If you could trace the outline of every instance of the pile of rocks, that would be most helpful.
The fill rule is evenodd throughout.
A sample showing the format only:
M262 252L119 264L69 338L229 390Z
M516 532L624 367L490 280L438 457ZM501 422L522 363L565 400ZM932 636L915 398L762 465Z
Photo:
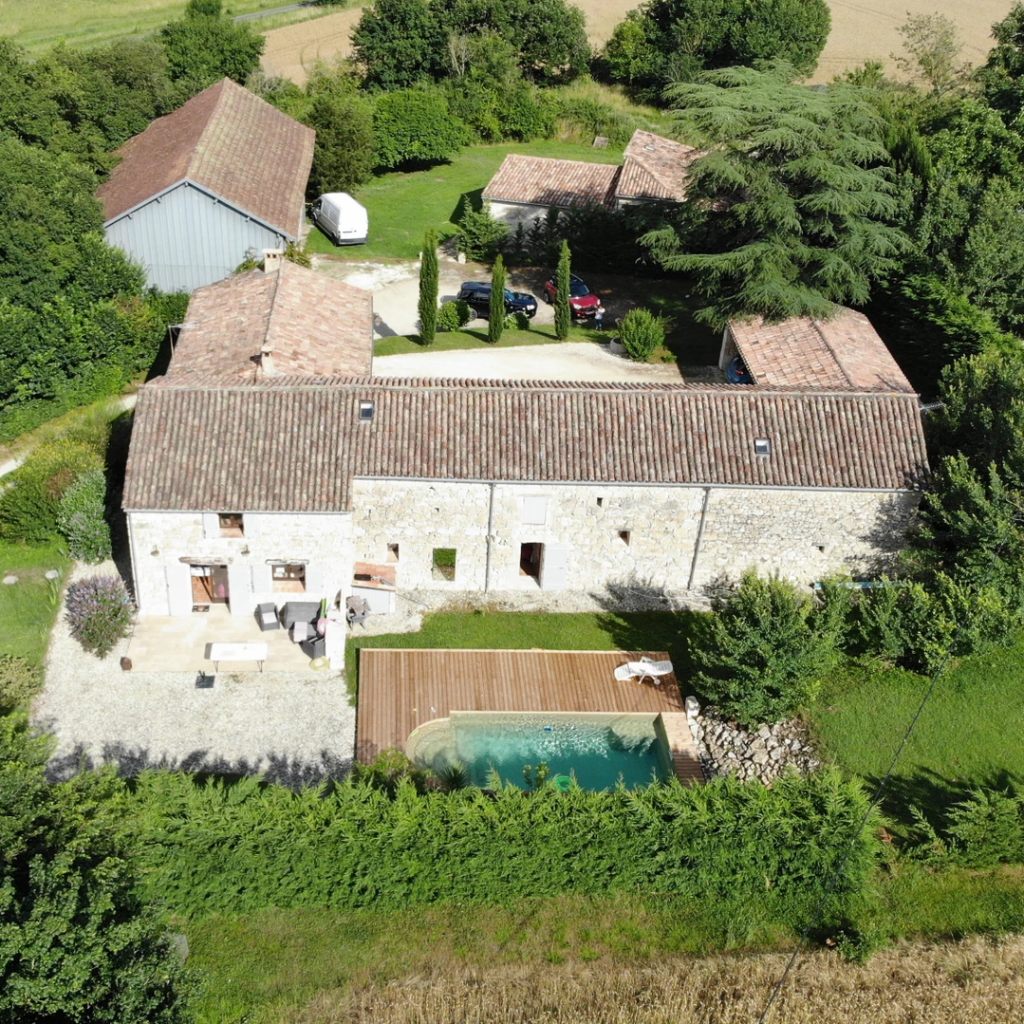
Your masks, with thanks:
M821 766L804 728L798 721L785 721L772 726L763 725L753 733L722 718L710 708L701 709L698 701L692 696L686 698L686 713L706 779L730 775L742 780L758 779L767 784L778 778L791 766L804 775L814 771Z

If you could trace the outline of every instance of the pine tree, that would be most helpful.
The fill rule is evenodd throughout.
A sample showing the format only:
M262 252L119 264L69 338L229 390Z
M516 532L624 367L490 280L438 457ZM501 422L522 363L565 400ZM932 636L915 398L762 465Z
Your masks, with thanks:
M795 73L791 66L776 62L762 70L739 67L707 73L695 84L680 85L668 90L680 136L709 143L711 151L691 165L687 197L673 225L648 233L642 240L664 268L692 273L696 279L695 294L705 300L697 318L718 328L730 319L763 316L771 322L798 316L825 318L834 315L836 303L863 304L869 298L872 283L894 269L910 242L893 225L897 212L881 117L856 87L838 83L819 93L791 83Z
M571 280L571 255L569 246L567 241L563 239L557 268L556 281L555 314L555 327L556 337L560 340L566 339L569 335L571 324L570 294Z
M419 285L419 303L418 308L420 323L420 336L423 344L428 345L434 341L438 311L439 273L437 251L437 240L434 231L426 231L421 263Z
M500 254L493 265L492 282L489 311L488 340L492 343L498 343L502 335L506 313L504 296L505 288L505 271L503 258Z

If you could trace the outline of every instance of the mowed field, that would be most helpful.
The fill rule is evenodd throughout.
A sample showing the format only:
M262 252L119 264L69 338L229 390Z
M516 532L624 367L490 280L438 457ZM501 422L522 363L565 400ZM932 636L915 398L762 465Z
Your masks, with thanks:
M959 27L964 59L976 64L983 60L991 45L990 26L1005 17L1014 0L829 0L834 26L812 82L827 82L844 71L868 60L879 60L891 66L890 54L901 50L900 26L906 22L908 10L913 15L940 13L954 20ZM348 55L350 48L349 36L360 15L360 8L356 7L314 20L269 31L263 64L268 73L286 76L301 84L305 81L307 70L316 60ZM589 38L595 47L601 47L629 9L639 5L637 0L574 0L586 15Z
M117 37L150 34L172 19L180 17L187 0L0 0L0 35L13 37L17 43L33 51L45 49L62 39L74 44L92 45L105 42ZM225 7L233 16L269 10L285 5L290 0L225 0Z

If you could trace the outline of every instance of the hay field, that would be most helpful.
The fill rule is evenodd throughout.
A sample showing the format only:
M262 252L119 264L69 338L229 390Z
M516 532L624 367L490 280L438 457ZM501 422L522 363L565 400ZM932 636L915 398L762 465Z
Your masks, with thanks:
M901 50L898 28L906 21L908 11L913 14L942 13L959 25L964 58L974 63L982 62L991 45L990 26L1006 16L1014 0L829 0L832 11L833 28L812 82L827 82L839 74L868 60L880 60L891 66L890 54ZM360 18L360 8L356 7L307 22L268 31L263 64L268 73L282 75L303 85L307 70L317 58L328 59L350 53L349 33ZM574 0L586 15L589 39L595 47L600 47L610 36L615 26L640 0Z
M658 966L611 968L607 965L459 967L414 975L393 984L357 984L345 994L320 993L301 1009L288 1012L280 1019L287 1024L426 1024L692 1024L749 1024L757 1020L786 961L785 954L668 960ZM976 939L942 946L906 945L877 954L866 966L852 966L828 951L802 956L770 1015L771 1024L1020 1024L1024 1019L1024 938L1002 940Z

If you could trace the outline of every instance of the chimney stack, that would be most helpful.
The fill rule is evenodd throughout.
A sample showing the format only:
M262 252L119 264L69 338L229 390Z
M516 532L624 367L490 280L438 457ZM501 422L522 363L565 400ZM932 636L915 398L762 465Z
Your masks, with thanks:
M273 377L279 375L273 360L273 353L272 346L267 343L261 348L260 365L260 369L263 377Z
M279 271L283 254L283 250L279 249L263 249L264 260L263 267L265 274L275 273Z

